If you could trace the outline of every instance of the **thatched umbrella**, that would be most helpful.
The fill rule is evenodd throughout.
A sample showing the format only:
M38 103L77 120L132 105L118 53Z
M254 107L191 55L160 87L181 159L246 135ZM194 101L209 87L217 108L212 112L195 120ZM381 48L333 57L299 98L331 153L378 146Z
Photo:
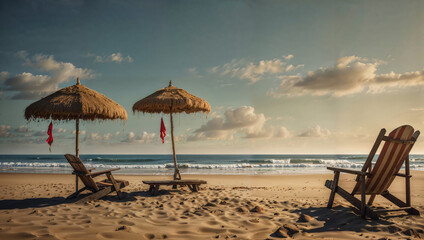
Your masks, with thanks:
M77 78L77 84L69 87L64 88L33 103L25 109L25 118L28 120L39 118L43 119L62 120L66 121L71 120L76 120L76 156L79 157L79 120L93 120L97 119L104 120L110 119L111 120L119 119L126 120L127 116L126 110L121 106L112 100L101 94L84 86L80 82L79 78Z
M184 112L188 114L192 113L197 112L209 113L211 109L209 103L206 101L189 93L183 89L179 89L172 85L172 81L170 81L168 87L161 89L150 95L140 100L134 104L132 108L133 112L158 113L163 113L170 114L172 144L174 164L174 180L178 180L182 178L181 177L177 164L175 149L173 128L173 113L180 113Z

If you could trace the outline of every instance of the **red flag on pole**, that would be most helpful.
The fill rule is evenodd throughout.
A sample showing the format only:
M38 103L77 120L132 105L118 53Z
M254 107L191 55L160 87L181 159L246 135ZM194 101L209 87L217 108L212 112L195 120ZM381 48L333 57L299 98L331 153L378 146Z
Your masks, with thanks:
M52 121L49 126L47 131L47 135L49 135L48 139L46 141L49 145L49 150L51 153L51 144L53 143L53 139L52 130L53 126Z
M161 118L161 122L160 133L160 138L161 138L163 143L164 143L164 139L166 135L166 130L163 120L163 118Z

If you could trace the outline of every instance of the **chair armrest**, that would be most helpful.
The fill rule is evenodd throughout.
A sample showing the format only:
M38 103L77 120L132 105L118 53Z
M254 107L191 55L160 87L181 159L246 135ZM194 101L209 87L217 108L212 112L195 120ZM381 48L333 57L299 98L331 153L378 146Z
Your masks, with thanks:
M87 171L91 172L91 171L95 169L96 168L91 168L93 169L88 169Z
M95 177L96 177L103 174L110 173L110 172L120 170L120 168L114 168L116 169L111 169L97 172L93 173L90 173L89 175L94 178Z
M341 172L353 174L360 175L370 175L370 173L354 170L350 169L346 169L331 167L327 167L328 170L331 170L337 172Z
M408 175L401 173L396 173L395 176L406 177L411 178L412 176L413 175Z

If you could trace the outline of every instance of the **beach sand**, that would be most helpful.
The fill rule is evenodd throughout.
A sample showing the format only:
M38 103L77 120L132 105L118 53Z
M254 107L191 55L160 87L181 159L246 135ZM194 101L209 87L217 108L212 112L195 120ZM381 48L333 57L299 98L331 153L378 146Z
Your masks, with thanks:
M419 216L410 216L403 212L395 212L384 215L377 221L361 219L343 198L336 196L333 210L325 208L331 190L324 187L325 179L332 179L333 174L317 175L291 175L281 176L259 175L248 176L208 175L183 175L184 179L202 179L207 181L208 185L202 185L200 192L192 193L186 187L175 190L162 186L158 196L148 196L146 186L142 184L141 180L171 179L169 176L142 176L114 175L119 179L129 180L130 185L123 189L126 198L119 200L114 192L103 199L84 204L65 203L63 199L74 191L75 177L70 174L17 174L1 173L0 178L0 239L280 239L273 233L281 227L297 228L299 232L289 232L289 237L300 239L318 238L327 239L400 239L423 238L424 218ZM412 185L412 204L424 215L424 172L413 172ZM397 178L389 190L395 195L404 200L404 178ZM350 191L355 183L352 175L342 174L340 182L342 187ZM393 204L378 196L374 204L379 207L392 208ZM307 222L301 222L301 214L309 215L311 219ZM257 208L257 212L250 211Z

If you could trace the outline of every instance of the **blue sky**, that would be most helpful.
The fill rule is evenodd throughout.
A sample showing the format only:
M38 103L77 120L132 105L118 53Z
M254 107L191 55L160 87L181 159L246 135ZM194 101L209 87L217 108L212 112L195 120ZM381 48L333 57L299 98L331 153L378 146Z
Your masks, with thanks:
M160 116L169 125L167 115L132 115L131 108L133 103L173 81L174 85L206 100L211 104L212 112L209 116L181 114L175 117L178 153L367 153L380 128L390 129L408 123L416 129L424 130L424 1L0 1L0 79L1 93L0 152L5 153L47 153L44 133L49 123L45 121L27 123L23 117L24 108L34 101L60 88L74 84L78 75L84 85L106 95L123 106L130 117L125 123L118 122L82 123L81 153L170 153L170 138L162 145L159 136ZM74 123L55 123L53 153L73 152ZM424 144L419 141L415 147L415 152L424 152Z

